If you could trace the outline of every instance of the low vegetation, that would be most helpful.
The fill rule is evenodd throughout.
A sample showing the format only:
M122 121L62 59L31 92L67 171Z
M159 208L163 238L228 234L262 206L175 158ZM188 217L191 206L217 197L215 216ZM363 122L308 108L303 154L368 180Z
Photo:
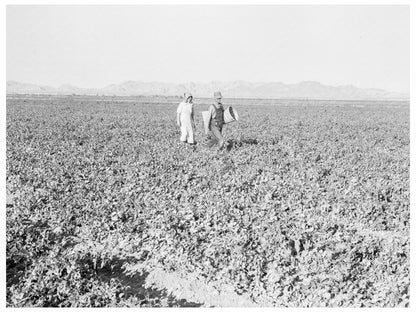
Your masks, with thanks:
M229 292L247 299L252 305L289 307L406 307L409 303L409 103L331 102L308 101L267 103L255 100L251 103L234 105L241 120L224 127L229 150L216 153L197 145L196 149L179 145L179 130L175 124L176 104L110 100L105 98L86 101L69 97L58 99L52 98L35 99L7 99L7 186L9 197L7 207L7 305L13 307L60 306L72 307L217 305L207 294L189 295L199 289L184 289L171 294L168 287L159 290L144 287L146 276L160 270L192 278L218 291L217 296ZM197 143L203 143L202 118L198 118ZM197 104L197 118L205 108L207 104Z

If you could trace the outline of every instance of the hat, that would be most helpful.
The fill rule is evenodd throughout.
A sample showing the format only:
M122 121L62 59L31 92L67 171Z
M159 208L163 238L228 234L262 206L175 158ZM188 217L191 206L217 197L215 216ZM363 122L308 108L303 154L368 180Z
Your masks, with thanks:
M217 91L215 92L214 93L214 98L217 99L221 99L222 97L221 92Z
M184 99L186 102L189 97L193 98L193 97L191 93L184 93Z

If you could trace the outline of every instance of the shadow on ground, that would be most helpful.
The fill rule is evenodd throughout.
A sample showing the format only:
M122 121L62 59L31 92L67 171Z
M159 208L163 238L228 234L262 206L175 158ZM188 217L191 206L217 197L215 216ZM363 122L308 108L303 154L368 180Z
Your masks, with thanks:
M258 145L259 143L257 139L249 139L237 140L231 139L227 141L227 150L229 151L234 148L238 148L243 146L244 145Z
M119 282L126 288L125 297L127 299L133 296L143 301L141 302L145 304L147 299L150 302L154 299L167 302L167 307L199 307L203 304L193 302L189 302L183 299L178 299L169 294L164 290L144 287L148 273L141 274L137 273L133 275L126 275L122 267L124 261L120 260L113 260L112 263L97 271L97 277L102 281L108 283L113 279Z

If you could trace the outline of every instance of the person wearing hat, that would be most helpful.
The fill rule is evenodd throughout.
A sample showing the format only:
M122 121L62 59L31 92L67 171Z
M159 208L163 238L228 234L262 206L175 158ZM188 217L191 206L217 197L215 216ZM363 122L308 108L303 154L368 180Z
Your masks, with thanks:
M222 97L221 92L214 92L215 103L210 105L208 112L209 112L210 118L208 125L209 125L209 129L207 147L211 147L217 144L219 149L222 149L225 143L222 133L222 129L224 124L224 108L222 104Z
M179 105L177 109L177 124L181 130L181 134L180 141L184 143L195 144L194 136L195 128L194 112L193 105L193 96L189 93L184 93L184 99Z

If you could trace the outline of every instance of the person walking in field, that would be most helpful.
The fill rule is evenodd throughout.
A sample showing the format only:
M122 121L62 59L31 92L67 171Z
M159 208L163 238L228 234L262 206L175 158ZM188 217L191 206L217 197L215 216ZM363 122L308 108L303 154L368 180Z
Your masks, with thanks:
M180 141L184 143L195 144L195 139L194 135L195 129L194 110L193 105L193 96L189 93L184 93L184 99L179 105L177 109L177 124L180 128L181 132Z
M217 144L219 150L223 148L225 143L222 133L223 126L225 122L224 121L224 108L222 104L222 97L221 92L217 91L214 94L215 103L210 105L208 112L209 112L208 130L208 138L207 147L211 148Z

